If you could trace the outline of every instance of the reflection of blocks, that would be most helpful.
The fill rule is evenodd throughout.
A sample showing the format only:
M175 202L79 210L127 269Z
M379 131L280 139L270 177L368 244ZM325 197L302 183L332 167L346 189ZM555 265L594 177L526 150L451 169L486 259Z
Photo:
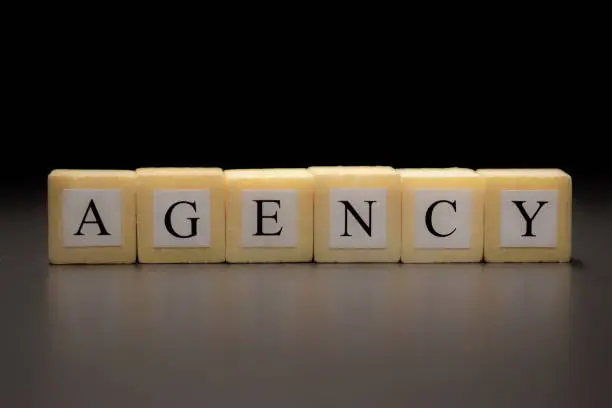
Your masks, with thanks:
M256 170L225 170L227 194L227 248L226 252L227 262L234 263L250 263L311 262L313 255L313 176L305 169L260 169Z
M572 179L569 175L558 169L485 169L476 171L485 178L486 185L485 206L485 235L484 257L486 262L569 262L571 258Z
M308 169L315 176L315 214L314 237L314 257L316 262L398 262L400 258L401 236L401 179L399 173L389 167L340 167L312 167Z
M402 177L403 198L402 203L402 263L471 262L481 262L483 257L483 221L484 179L473 170L456 168L445 169L406 169L398 170Z
M218 168L143 168L136 171L138 178L137 200L138 212L138 258L141 263L219 263L225 261L225 181L223 171Z
M135 172L124 170L53 170L48 177L48 238L49 262L55 264L93 264L132 263L136 262L136 212L135 199L136 179Z

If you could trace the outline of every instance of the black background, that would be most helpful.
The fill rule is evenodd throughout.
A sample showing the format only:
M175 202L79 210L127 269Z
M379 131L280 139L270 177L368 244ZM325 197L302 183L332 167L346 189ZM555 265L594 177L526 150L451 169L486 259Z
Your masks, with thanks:
M4 115L12 124L4 134L1 166L10 173L4 182L39 183L53 168L108 168L131 169L149 166L214 166L224 168L306 167L313 165L387 165L395 167L552 167L564 169L579 180L604 179L610 172L609 132L605 132L605 107L598 102L603 91L597 79L598 54L571 42L521 48L487 48L487 53L456 46L432 49L422 44L411 58L381 46L374 58L364 58L354 47L337 54L325 50L315 59L289 48L277 53L242 49L230 58L212 58L211 54L198 55L177 45L160 45L167 53L163 59L155 48L122 50L106 49L83 43L79 48L52 47L43 40L36 62L14 64L23 78Z
M132 169L151 166L212 166L226 169L242 168L305 167L316 165L386 165L394 167L444 167L455 166L472 168L503 167L537 168L546 167L562 168L580 181L605 179L610 173L608 141L604 135L576 125L576 120L550 110L535 113L499 112L490 107L485 110L474 109L467 117L465 108L455 114L451 110L427 113L423 116L396 108L385 115L381 107L339 110L335 112L310 106L311 112L304 111L305 105L293 109L277 104L252 112L248 109L220 108L199 111L183 103L186 112L180 115L181 107L163 105L150 110L136 107L133 111L118 101L120 108L103 111L99 105L90 109L73 102L60 109L58 116L46 115L47 120L32 135L13 139L12 146L4 151L2 166L11 171L8 181L37 183L45 180L47 172L55 168L94 169ZM15 166L14 158L20 158L19 166Z

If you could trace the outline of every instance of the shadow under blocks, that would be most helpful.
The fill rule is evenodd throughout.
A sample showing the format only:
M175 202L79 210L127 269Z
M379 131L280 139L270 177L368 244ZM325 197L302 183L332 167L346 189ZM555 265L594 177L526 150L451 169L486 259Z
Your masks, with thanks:
M55 264L211 263L450 263L570 262L571 258L572 177L561 169L484 169L450 168L397 169L385 166L332 166L307 168L238 170L215 168L148 168L132 170L52 170L48 176L48 262Z

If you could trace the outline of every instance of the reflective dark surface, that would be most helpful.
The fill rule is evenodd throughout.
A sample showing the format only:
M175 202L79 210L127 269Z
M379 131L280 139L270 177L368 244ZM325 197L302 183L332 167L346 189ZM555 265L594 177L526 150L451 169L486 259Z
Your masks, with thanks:
M0 262L1 324L0 407L451 407L610 407L612 402L612 243L605 237L612 232L612 203L607 189L575 189L574 242L576 261L568 265L222 265L48 266L46 262L46 231L45 192L16 191L1 207L2 244Z

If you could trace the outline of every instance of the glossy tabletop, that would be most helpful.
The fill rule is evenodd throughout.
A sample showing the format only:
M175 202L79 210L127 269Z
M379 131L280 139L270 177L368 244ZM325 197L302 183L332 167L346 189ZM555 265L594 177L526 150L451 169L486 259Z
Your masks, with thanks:
M612 407L612 245L607 237L612 231L612 203L609 192L576 186L574 214L574 262L570 264L332 265L188 265L48 266L46 256L46 223L45 190L16 190L1 204L0 309L0 407L103 407L336 407Z

